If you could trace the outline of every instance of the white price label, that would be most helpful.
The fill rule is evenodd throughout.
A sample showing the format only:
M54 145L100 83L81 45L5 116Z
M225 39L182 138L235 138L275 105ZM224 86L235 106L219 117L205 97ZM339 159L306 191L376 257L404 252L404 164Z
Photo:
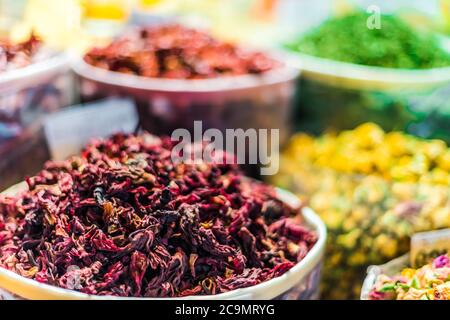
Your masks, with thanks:
M72 155L79 153L82 148L93 138L105 138L116 132L122 132L129 133L134 131L139 123L139 119L136 107L133 101L126 99L109 99L103 101L70 107L47 117L44 124L44 128L48 146L53 160L63 160Z

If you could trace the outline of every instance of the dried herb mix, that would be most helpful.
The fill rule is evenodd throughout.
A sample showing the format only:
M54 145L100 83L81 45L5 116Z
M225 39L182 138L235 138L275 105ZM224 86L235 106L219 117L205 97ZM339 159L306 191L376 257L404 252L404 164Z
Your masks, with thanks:
M139 29L116 40L106 47L102 48L96 48L87 53L84 58L86 62L97 67L113 71L149 77L180 79L200 79L249 74L259 74L279 66L277 62L258 52L245 51L231 44L219 41L203 32L178 25L165 25Z
M369 300L450 300L450 255L447 254L439 256L424 266L418 269L408 268L403 269L400 273L393 276L389 276L384 274L378 276L377 280L374 287L369 294Z
M41 45L41 42L36 36L32 35L28 40L21 43L15 44L5 40L0 40L0 72L19 68L24 67L32 63L33 58L37 52Z
M352 130L325 134L317 138L303 134L297 134L292 139L281 159L280 172L272 181L283 188L295 191L301 198L305 199L324 221L328 229L326 255L322 285L322 297L329 299L352 299L359 298L361 286L369 265L377 265L382 264L409 251L410 238L413 233L450 227L450 148L441 140L425 140L399 132L385 132L376 124L366 123Z
M147 134L137 136L118 134L107 140L97 140L88 145L81 155L62 162L48 162L42 172L26 180L30 190L13 197L0 196L0 266L37 281L90 294L123 296L168 297L215 294L254 285L282 275L304 257L316 241L316 234L302 225L302 218L297 211L277 199L273 188L243 177L235 165L203 164L197 165L173 164L170 156L173 145L169 139L159 140Z
M314 56L340 61L358 64L391 68L418 69L425 69L450 66L450 54L440 47L437 37L429 34L423 34L410 26L394 15L381 15L381 29L368 29L367 24L370 15L364 12L357 12L348 15L329 19L319 26L287 45L289 49Z

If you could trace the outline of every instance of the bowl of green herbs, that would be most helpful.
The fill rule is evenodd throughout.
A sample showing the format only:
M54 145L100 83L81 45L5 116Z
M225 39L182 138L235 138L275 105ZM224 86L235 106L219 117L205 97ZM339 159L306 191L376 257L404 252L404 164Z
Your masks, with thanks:
M318 79L354 88L361 88L388 89L394 87L442 83L450 80L450 39L423 31L415 28L395 15L380 15L379 20L379 26L368 25L372 16L367 13L358 11L344 16L329 18L318 26L296 37L291 41L285 44L285 48L290 52L291 63L301 67L307 74Z
M330 17L319 25L295 37L283 45L288 63L302 69L302 74L297 105L297 125L299 129L315 133L320 133L325 130L341 130L350 129L367 121L376 122L386 130L402 130L427 138L435 137L438 131L440 138L450 141L450 110L439 107L446 103L450 90L450 38L420 29L405 21L400 16L393 14L380 14L378 26L370 25L371 14L361 11L357 11L343 16ZM430 107L430 96L433 96L433 103ZM430 115L439 122L430 121ZM441 132L448 132L443 137Z

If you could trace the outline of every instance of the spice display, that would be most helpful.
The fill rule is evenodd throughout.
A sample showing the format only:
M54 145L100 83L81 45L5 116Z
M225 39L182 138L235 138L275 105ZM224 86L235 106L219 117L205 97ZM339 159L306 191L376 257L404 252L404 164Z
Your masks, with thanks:
M249 287L282 275L305 257L317 240L316 233L303 226L303 219L298 210L277 199L275 189L244 177L236 165L205 164L176 164L170 159L174 143L168 139L159 139L147 134L135 135L118 134L106 140L96 140L86 147L80 156L75 156L63 162L49 162L39 174L26 180L29 190L12 197L0 196L0 266L40 282L97 295L164 297L217 294L240 288Z
M290 133L291 123L291 114L295 91L295 84L299 71L280 62L273 60L271 55L253 51L214 39L206 33L178 25L162 25L131 29L105 48L91 50L85 57L74 62L73 69L80 77L80 90L83 101L88 102L115 96L132 98L138 107L140 120L143 129L158 135L171 135L175 129L184 128L193 132L195 121L201 121L204 129L217 129L224 132L228 129L278 129L280 134L280 144L285 143ZM104 72L109 69L116 72Z
M450 300L450 255L441 255L428 264L418 269L407 268L401 271L401 273L392 277L385 275L378 276L375 286L370 293L370 300Z
M2 72L19 68L24 67L32 63L35 56L41 46L41 42L36 36L32 35L27 41L16 44L6 40L0 40L0 72Z
M85 55L86 62L97 67L118 72L138 75L146 77L154 77L178 79L200 79L249 74L259 74L272 69L280 64L260 53L242 50L231 44L219 41L203 32L177 25L165 25L161 26L142 28L113 41L108 47L94 49Z
M328 244L323 281L323 296L327 298L357 298L366 269L369 265L383 263L408 251L410 236L416 232L450 227L450 150L443 141L435 140L423 140L397 132L386 133L375 124L367 123L351 131L344 131L337 135L329 134L316 138L302 134L294 136L282 158L279 175L274 178L274 182L283 187L294 191L302 198L323 218L329 230Z
M432 35L419 32L394 15L380 15L380 28L368 28L368 22L371 18L370 14L363 12L357 12L341 17L331 18L287 46L291 50L310 55L349 63L390 68L415 69L424 69L450 66L450 54L441 47L438 39Z

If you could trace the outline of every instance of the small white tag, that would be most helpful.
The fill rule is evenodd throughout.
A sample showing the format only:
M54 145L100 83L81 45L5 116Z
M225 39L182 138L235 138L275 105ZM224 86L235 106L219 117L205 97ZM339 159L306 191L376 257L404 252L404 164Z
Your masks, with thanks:
M47 117L44 124L44 128L47 141L51 156L53 160L63 160L72 155L79 153L82 148L93 138L105 138L116 132L122 132L129 133L134 131L138 125L139 119L135 104L132 100L115 98L98 102L75 106L63 110Z
M443 229L441 230L418 233L414 234L411 239L411 246L410 259L412 267L419 267L424 265L428 263L430 259L443 254L450 252L450 229Z

